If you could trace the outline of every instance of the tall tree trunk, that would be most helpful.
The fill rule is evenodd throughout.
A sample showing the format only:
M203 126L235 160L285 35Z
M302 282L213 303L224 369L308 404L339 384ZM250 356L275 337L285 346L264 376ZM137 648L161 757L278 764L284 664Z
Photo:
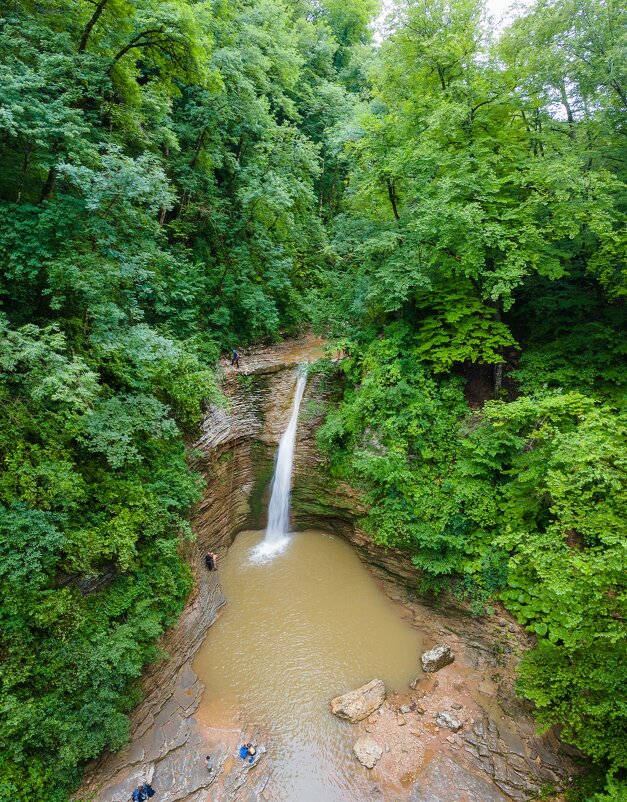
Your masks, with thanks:
M562 103L566 111L568 123L569 123L569 135L571 139L575 139L575 132L574 128L575 122L574 116L568 99L565 82L563 80L560 85L560 92Z
M40 196L40 203L42 203L49 199L52 194L54 187L56 181L57 171L56 165L52 165L50 168Z
M331 215L335 208L335 202L337 187L338 164L338 160L336 158L334 166L332 184L329 202L329 211Z
M397 208L397 200L395 191L394 184L390 178L386 179L388 194L389 198L395 219L399 222L400 218Z
M502 389L503 375L503 363L499 363L494 366L494 394L496 398L498 398Z
M498 398L501 392L503 384L503 366L505 361L503 348L501 347L497 349L502 361L494 365L494 394L495 398ZM494 305L493 317L495 321L500 322L502 321L502 311L501 302L497 301Z
M627 96L624 91L620 83L616 79L612 79L611 85L619 96L624 106L627 107Z
M207 125L200 131L195 144L194 155L189 165L192 170L195 166L203 144L205 135L207 130Z

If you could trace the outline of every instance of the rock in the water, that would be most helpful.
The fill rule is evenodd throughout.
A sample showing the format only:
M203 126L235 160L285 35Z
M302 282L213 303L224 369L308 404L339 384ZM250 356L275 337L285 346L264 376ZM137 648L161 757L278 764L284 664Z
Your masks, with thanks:
M373 739L369 737L360 737L353 746L353 750L357 758L362 764L368 768L373 768L382 755L383 751L380 745Z
M382 705L386 697L386 689L382 680L376 679L355 690L331 700L331 711L334 715L354 723L362 720L369 716Z
M411 712L411 709L409 705L403 705L399 708L399 712L403 714L407 714Z
M450 713L443 710L436 715L436 722L439 727L446 728L456 732L462 728L463 723Z
M424 653L421 658L423 670L428 673L437 671L454 661L454 655L449 646L445 645L438 645L429 651Z

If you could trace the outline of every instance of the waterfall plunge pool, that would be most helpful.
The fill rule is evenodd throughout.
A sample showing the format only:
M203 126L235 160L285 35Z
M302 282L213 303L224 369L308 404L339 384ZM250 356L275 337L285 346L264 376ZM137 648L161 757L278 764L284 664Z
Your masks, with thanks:
M356 728L330 714L329 700L374 678L384 679L388 693L404 690L420 672L421 637L380 589L350 545L339 537L313 530L291 534L285 551L266 564L255 562L253 555L265 532L240 532L220 566L220 583L228 605L209 632L194 662L194 670L206 686L197 717L209 726L222 728L254 726L266 733L266 769L272 776L266 790L273 802L351 802L368 798L378 772L361 767L351 752L358 733Z

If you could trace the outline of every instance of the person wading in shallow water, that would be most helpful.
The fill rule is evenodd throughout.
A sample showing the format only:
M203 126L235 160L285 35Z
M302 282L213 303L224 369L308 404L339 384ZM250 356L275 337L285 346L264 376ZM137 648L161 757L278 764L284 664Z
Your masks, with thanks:
M209 571L213 571L217 570L217 560L216 555L212 552L208 552L205 557L205 562L206 566Z

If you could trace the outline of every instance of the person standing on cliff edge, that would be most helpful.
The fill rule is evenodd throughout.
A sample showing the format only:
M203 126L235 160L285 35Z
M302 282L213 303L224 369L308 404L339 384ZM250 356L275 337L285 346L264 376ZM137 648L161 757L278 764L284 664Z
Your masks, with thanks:
M205 563L208 570L212 572L217 570L217 558L214 553L209 551L205 556Z

